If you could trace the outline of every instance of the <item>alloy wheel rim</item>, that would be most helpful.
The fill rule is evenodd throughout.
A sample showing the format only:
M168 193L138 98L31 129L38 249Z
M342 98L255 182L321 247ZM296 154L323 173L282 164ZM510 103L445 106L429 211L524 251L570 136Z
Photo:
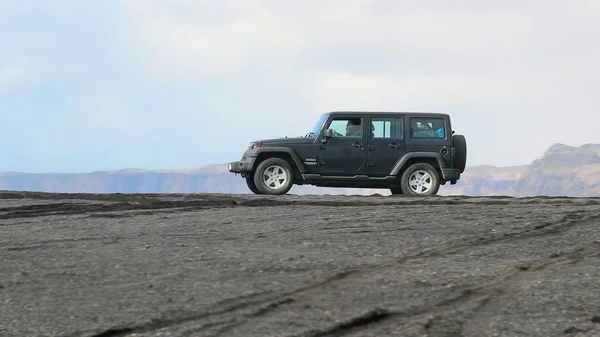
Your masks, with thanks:
M265 169L262 176L262 180L265 186L270 189L279 189L284 186L287 182L288 178L286 171L281 166L277 165L271 165Z
M424 170L417 170L411 174L409 178L409 182L408 182L410 189L414 192L418 194L426 194L432 189L433 185L433 178L430 173Z

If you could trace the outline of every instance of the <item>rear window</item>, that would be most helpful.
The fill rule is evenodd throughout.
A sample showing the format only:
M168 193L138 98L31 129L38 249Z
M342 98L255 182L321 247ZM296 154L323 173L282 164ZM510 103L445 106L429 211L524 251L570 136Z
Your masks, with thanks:
M446 139L446 130L445 123L443 118L435 118L415 117L411 117L410 120L410 133L412 138L423 139Z

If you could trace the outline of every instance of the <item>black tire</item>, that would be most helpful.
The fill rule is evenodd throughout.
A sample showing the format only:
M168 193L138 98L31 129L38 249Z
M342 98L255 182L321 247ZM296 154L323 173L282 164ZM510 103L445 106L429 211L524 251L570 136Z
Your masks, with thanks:
M258 189L254 181L254 177L252 176L248 176L245 178L246 182L246 183L251 192L252 192L255 194L261 194L261 193Z
M289 191L293 185L293 170L286 160L279 158L269 158L260 163L255 170L253 180L258 190L263 194L283 195ZM265 180L263 177L266 174L273 174L281 176L276 180L271 182L274 186L269 186Z
M403 174L401 178L401 187L405 195L414 196L427 196L436 195L440 187L440 178L438 172L432 165L425 163L417 163L410 166ZM430 184L429 188L425 190L422 190L423 185L421 183L417 183L416 189L411 188L411 182L416 179L417 179L420 174L424 175L421 177L425 179L422 183Z
M391 194L394 195L402 195L403 193L402 188L400 187L392 187L391 189L390 187Z
M454 167L463 173L466 167L467 153L466 138L462 135L455 134L453 137L453 145L455 149Z

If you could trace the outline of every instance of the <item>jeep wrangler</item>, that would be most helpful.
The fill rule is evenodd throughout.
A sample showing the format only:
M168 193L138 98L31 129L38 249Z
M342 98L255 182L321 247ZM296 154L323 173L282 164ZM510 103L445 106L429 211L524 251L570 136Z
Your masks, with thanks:
M293 185L312 185L320 187L389 188L392 194L417 195L436 195L441 185L456 184L465 169L467 153L465 136L454 133L449 114L433 113L398 112L334 111L322 114L311 132L301 137L259 140L251 142L239 161L229 163L228 170L245 178L248 187L254 194L287 194Z

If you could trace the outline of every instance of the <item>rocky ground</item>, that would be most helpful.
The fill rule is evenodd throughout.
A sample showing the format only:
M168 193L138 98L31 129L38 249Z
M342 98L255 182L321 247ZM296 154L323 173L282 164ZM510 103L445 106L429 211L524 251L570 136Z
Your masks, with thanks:
M269 197L249 195L109 195L0 192L0 336L139 336L464 336L600 336L600 198L484 198L450 197L414 198L391 196L299 196Z

